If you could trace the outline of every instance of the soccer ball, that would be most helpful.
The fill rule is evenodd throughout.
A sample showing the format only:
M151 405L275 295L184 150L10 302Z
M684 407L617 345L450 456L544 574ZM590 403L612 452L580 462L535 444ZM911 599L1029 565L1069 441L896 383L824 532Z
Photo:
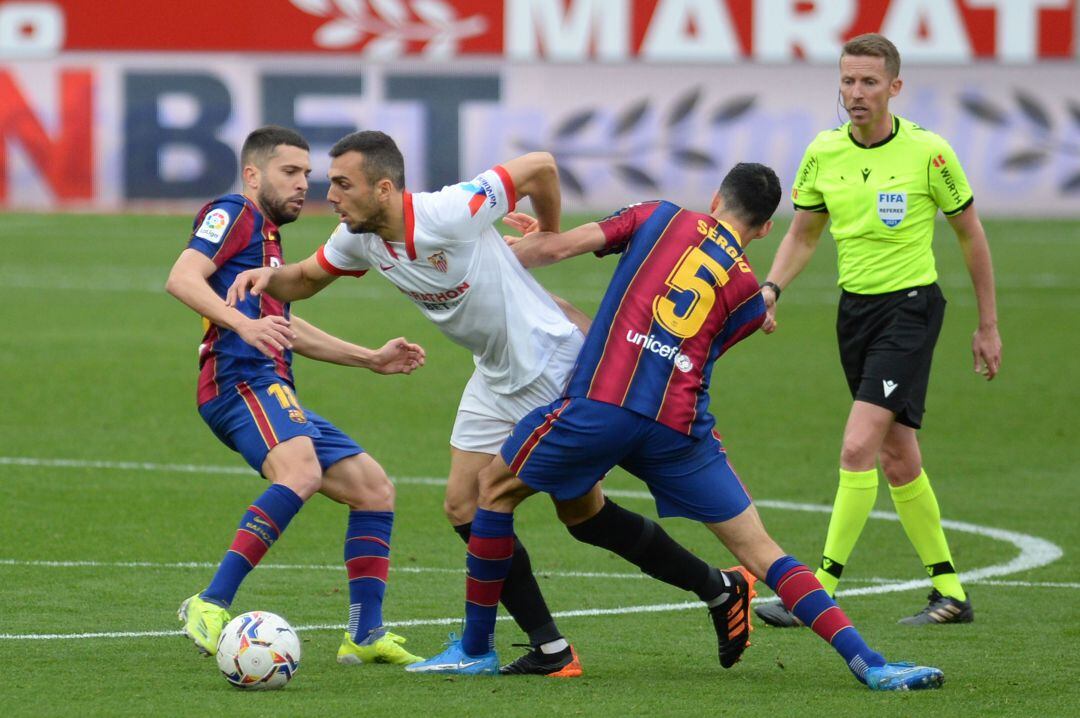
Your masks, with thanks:
M298 669L301 655L301 645L297 634L284 618L272 613L263 611L252 611L234 617L224 628L218 642L216 656L218 666L229 683L239 688L253 690L280 688L290 681Z

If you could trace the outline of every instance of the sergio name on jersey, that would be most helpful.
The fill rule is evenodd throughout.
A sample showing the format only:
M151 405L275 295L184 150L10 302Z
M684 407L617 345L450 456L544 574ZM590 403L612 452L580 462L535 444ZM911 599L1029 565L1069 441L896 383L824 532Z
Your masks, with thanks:
M569 383L566 397L584 397L620 406L699 439L706 437L716 421L709 411L709 385L715 360L734 344L752 334L764 322L765 306L757 281L733 232L709 215L687 210L666 201L653 201L628 207L599 222L607 243L597 256L623 252L590 330Z
M477 368L493 391L509 395L528 384L540 374L559 343L573 334L576 329L536 280L522 267L492 224L516 206L516 193L508 173L499 165L472 180L431 193L403 193L405 242L389 242L374 233L352 234L343 223L316 253L321 266L331 274L361 276L373 267L407 296L448 338L472 351Z
M937 277L932 247L935 214L939 208L949 217L960 213L974 201L965 173L951 147L943 138L895 115L893 131L887 139L868 147L858 144L851 136L850 123L819 133L807 148L790 195L796 210L829 212L832 234L837 244L839 277L838 284L846 291L862 294L880 294L933 283Z
M247 269L282 265L282 250L277 226L265 218L250 200L239 194L230 194L211 201L197 214L187 247L200 252L212 260L218 269L209 277L208 282L218 296L224 299L229 288L238 274ZM200 375L198 384L197 401L200 406L243 381L249 381L260 376L284 380L292 387L291 351L276 352L272 361L232 331L215 325L204 318L204 336L199 348ZM259 296L250 295L235 308L249 318L258 319L267 316L289 316L289 306L264 293Z

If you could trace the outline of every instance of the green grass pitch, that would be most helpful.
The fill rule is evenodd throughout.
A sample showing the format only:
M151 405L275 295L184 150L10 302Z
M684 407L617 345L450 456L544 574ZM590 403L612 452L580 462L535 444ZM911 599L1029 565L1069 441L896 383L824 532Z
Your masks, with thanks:
M936 246L942 286L950 303L937 351L922 446L945 518L967 525L949 532L957 565L985 576L968 584L977 612L976 624L916 630L895 623L924 604L926 586L891 591L889 584L923 577L917 558L895 521L871 519L840 588L872 591L840 599L866 639L893 660L911 659L940 666L948 676L942 691L908 695L873 695L857 684L833 651L806 630L782 631L759 626L741 664L726 672L716 662L714 637L704 609L680 607L691 597L636 574L618 558L571 540L541 496L523 506L517 522L553 611L570 613L559 624L580 651L587 675L578 680L417 678L389 666L343 667L334 663L347 597L341 558L345 511L320 496L312 501L241 589L235 608L275 610L300 629L305 653L299 675L285 690L261 695L235 691L177 634L176 605L207 583L243 509L263 485L207 431L193 407L200 320L161 289L190 228L188 216L0 215L0 378L0 656L0 707L9 715L499 715L972 715L1053 716L1076 714L1080 619L1078 383L1075 367L1080 308L1080 226L1076 222L987 221L996 267L1004 361L1001 376L988 384L972 372L969 345L976 318L972 293L953 235L942 223ZM411 377L389 377L296 359L299 398L353 435L398 479L398 506L386 614L417 653L433 655L462 614L464 549L441 515L441 480L448 468L447 440L458 397L473 365L465 351L442 338L397 290L375 276L343 280L293 309L319 326L369 346L402 334L427 346L428 366ZM734 465L759 502L768 528L786 549L813 566L818 559L828 515L773 503L831 504L842 425L849 405L834 344L835 256L827 236L810 266L783 296L777 334L753 336L721 360L712 405ZM591 312L616 262L585 257L537 273L543 284ZM333 219L314 214L285 229L286 257L302 259L325 237ZM685 520L664 520L666 529L709 561L728 566L733 559L704 529ZM637 480L616 472L606 485L634 510L655 515ZM759 278L764 276L786 221L748 251ZM497 645L504 659L524 637L510 622L501 622ZM880 488L878 510L892 512L886 488ZM1057 546L1062 557L1035 569Z

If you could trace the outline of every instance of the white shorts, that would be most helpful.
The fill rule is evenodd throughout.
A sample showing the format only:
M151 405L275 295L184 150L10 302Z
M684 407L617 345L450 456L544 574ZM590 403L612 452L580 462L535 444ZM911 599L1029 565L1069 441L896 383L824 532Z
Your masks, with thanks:
M491 390L480 373L475 370L465 388L458 409L450 441L451 446L461 450L495 455L520 419L534 409L559 399L565 389L584 340L583 333L576 331L558 346L540 375L526 386L511 394L500 394Z

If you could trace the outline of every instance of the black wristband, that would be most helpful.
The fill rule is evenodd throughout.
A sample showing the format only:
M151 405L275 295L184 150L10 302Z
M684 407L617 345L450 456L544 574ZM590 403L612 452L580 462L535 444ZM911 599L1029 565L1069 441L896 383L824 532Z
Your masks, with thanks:
M768 288L772 289L775 295L775 300L778 301L780 297L781 293L781 289L779 285L771 281L765 281L761 283L761 288L770 287Z

